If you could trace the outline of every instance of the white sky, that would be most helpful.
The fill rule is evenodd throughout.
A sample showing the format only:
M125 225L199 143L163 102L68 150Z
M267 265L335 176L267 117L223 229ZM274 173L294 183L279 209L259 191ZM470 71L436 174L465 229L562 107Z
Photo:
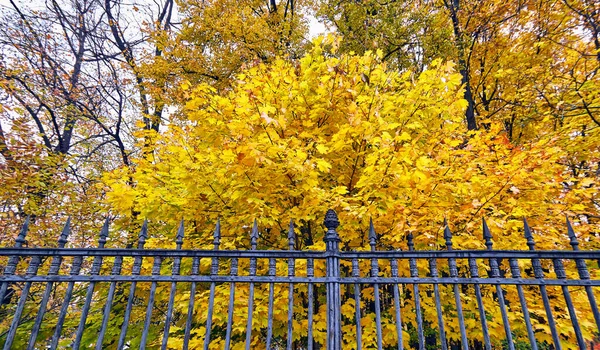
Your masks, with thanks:
M313 16L310 17L309 32L309 37L312 38L329 32L323 23L321 23ZM30 0L26 1L22 0L13 0L18 4L24 4L29 7L38 5L43 6L46 0ZM4 11L8 8L13 8L10 4L10 0L0 0L0 11Z
M325 26L324 24L319 22L316 17L312 16L314 17L310 17L309 28L309 37L312 38L316 37L316 36L324 34L329 32Z

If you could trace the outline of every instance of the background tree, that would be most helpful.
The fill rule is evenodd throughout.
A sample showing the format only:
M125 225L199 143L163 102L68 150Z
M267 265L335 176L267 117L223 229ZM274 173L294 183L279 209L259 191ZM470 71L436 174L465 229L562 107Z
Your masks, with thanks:
M379 48L385 53L394 51L397 55L383 55L386 61L404 71L418 71L420 66L402 63L396 56L407 58L418 56L426 66L433 56L455 61L463 78L467 106L465 117L469 131L481 127L487 131L501 129L512 144L523 145L543 139L561 139L562 157L559 161L575 179L562 184L567 188L572 188L572 183L579 183L578 177L585 177L587 185L597 182L598 156L598 65L596 40L598 12L597 5L588 2L542 1L526 1L510 2L461 0L457 1L397 2L364 2L359 4L349 1L326 2L319 13L344 35L345 43L341 45L342 52L357 51ZM597 200L592 198L585 210L579 210L577 214L594 220ZM399 46L397 42L413 42L414 46ZM355 29L356 34L350 34L351 29Z
M92 223L97 222L98 217L92 218L84 213L97 215L101 205L97 200L103 196L102 189L96 186L99 177L103 172L118 167L131 165L130 158L134 152L136 121L141 120L146 129L158 130L163 106L148 107L153 100L145 89L145 83L138 72L138 65L147 57L145 52L151 46L148 35L139 34L142 26L162 25L161 29L167 30L173 3L168 1L158 7L157 23L152 17L154 8L145 5L129 6L127 11L121 10L120 3L112 1L84 0L67 2L48 1L44 4L24 5L10 0L10 6L2 7L0 79L0 93L2 98L0 148L3 159L2 170L6 176L1 177L6 196L2 197L3 208L2 231L9 235L26 215L32 215L38 220L47 220L48 229L53 228L54 215L65 214L80 216L79 220L74 220L76 226L86 221ZM147 19L147 25L141 22L129 24L141 11ZM132 35L131 26L137 27L136 33Z
M151 31L152 39L162 54L151 61L146 61L140 71L152 82L149 89L153 89L153 96L167 102L171 107L172 115L177 116L181 106L185 103L185 97L179 88L181 84L207 83L221 91L230 89L232 83L243 68L262 63L267 63L279 56L285 56L292 60L300 57L308 43L307 38L308 28L306 15L312 0L298 1L252 0L232 1L210 1L191 0L181 2L178 10L182 20L176 31Z

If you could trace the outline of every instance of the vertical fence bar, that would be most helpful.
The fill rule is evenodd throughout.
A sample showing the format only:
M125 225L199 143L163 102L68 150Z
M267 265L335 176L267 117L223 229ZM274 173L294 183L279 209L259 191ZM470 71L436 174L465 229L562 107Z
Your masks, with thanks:
M91 281L88 286L86 294L86 298L81 312L80 321L76 333L75 339L72 348L79 349L84 330L92 299L96 282ZM105 245L108 236L109 230L109 218L107 217L100 233L100 237L98 243L98 248L102 249ZM102 266L103 258L100 254L94 258L90 275L94 276L99 274Z
M481 291L481 287L478 283L474 284L474 285L479 313L479 315L483 333L484 343L486 350L491 350L491 344L488 329L486 315L483 303ZM471 276L473 278L480 278L479 273L476 258L469 258L468 260Z
M415 301L415 309L417 325L419 348L419 350L425 350L425 342L423 326L423 321L421 307L421 302L418 284L413 284L413 290ZM410 275L414 278L419 278L419 275L416 258L410 258L409 263ZM407 239L408 237L408 243L409 251L414 251L414 242L412 233L409 233Z
M29 226L31 217L27 216L23 225L15 241L14 248L22 248L26 242L25 238L28 231ZM11 256L4 270L3 276L9 276L13 275L16 271L17 265L19 261L19 256ZM0 285L0 306L4 304L5 299L9 284L9 282L2 282Z
M586 349L586 345L584 340L577 317L568 288L565 284L561 286L566 303L567 307L575 333L578 345L580 349ZM566 275L563 263L561 259L553 259L553 263L555 271L556 277L561 280L566 280Z
M15 242L15 248L22 248L25 243L26 243L25 238L29 229L29 223L30 219L27 215ZM4 276L10 276L14 275L17 270L17 265L19 264L20 256L14 255L9 258L5 268L4 269ZM7 290L11 282L4 282L0 284L0 307L5 303L5 299L8 295L8 303L12 297L14 290Z
M140 345L139 349L141 350L146 348L147 339L150 327L152 316L154 304L157 285L157 281L152 281L150 291L146 312L146 315L144 323L143 332L141 336ZM155 256L152 271L152 275L156 276L160 275L160 271L162 263L162 256Z
M11 348L24 309L32 283L33 282L26 282L21 294L9 331L6 338L4 346L4 350L8 350ZM29 266L26 273L27 276L35 276L41 263L41 256L32 256Z
M250 350L251 345L252 323L253 319L254 303L254 283L250 281L249 290L248 309L248 313L246 331L246 336L245 349ZM250 238L251 250L256 250L259 233L256 219L255 218ZM250 259L249 276L255 276L257 268L257 259L253 257Z
M527 304L522 285L518 284L516 285L522 310L531 347L531 350L538 350L537 343L533 329L531 324L530 315L528 309ZM520 268L517 259L513 258L509 258L509 262L511 269L511 274L513 278L518 279L522 279Z
M540 292L546 313L548 325L550 329L553 340L554 345L556 350L560 350L562 349L555 323L552 313L552 311L547 292L546 286L541 284L539 287L540 288ZM526 238L528 247L531 251L535 250L535 243L533 239L532 233L526 219L524 219L524 237ZM531 259L531 260L535 278L540 280L544 279L544 275L540 260L536 258Z
M125 344L126 336L135 295L136 285L137 283L134 279L131 283L128 298L124 316L124 320L121 329L117 349L122 350ZM148 238L147 231L148 222L145 219L142 226L138 238L138 242L137 249L143 249L147 238ZM134 263L132 269L132 276L137 276L141 273L142 259L141 255L134 258Z
M356 333L357 349L362 349L362 337L361 314L361 306L360 287L360 283L355 283L354 286L355 310ZM359 263L358 258L354 258L352 262L352 276L356 278L360 278Z
M435 300L437 317L439 330L440 342L442 350L447 350L447 343L444 325L441 303L441 299L439 289L439 284L435 281L433 285L434 291L434 296ZM428 261L429 264L430 274L432 278L437 278L438 276L437 262L436 258L430 258Z
M500 284L496 284L496 292L499 304L504 327L506 338L507 343L509 350L514 350L514 343L512 338L512 334L508 317L506 303L505 304L504 292ZM488 251L493 251L493 244L491 240L492 236L490 231L484 218L482 221L483 229L483 234L485 241L486 246ZM501 278L498 262L495 258L489 259L490 267L490 278Z
M213 310L214 306L215 288L215 282L211 280L208 308L207 315L206 332L204 340L204 350L208 350L211 339L212 324ZM214 233L213 250L218 251L219 249L221 232L220 231L220 220L218 218ZM211 264L211 276L217 276L219 267L219 257L213 257Z
M35 344L43 319L52 290L53 282L49 280L46 284L45 290L40 305L29 340L27 347L27 350L34 350ZM63 248L67 242L67 238L70 232L70 216L66 222L58 240L58 248ZM48 276L58 275L62 261L62 256L58 255L53 257L50 268L48 272Z
M373 283L374 293L374 302L376 318L376 326L377 348L378 350L382 350L382 341L381 318L381 311L380 300L379 287L377 283ZM376 247L377 237L372 220L371 218L370 222L369 233L369 242L371 251L376 251ZM374 257L371 261L371 278L377 278L379 274L378 259Z
M308 350L313 350L313 326L314 294L314 290L313 283L309 281L308 286L308 313L307 317L308 325L308 330L307 339L308 343L307 346ZM307 258L307 277L310 278L314 276L314 262L312 258Z
M116 287L116 281L111 281L110 285L105 306L103 315L103 319L101 325L96 344L96 350L100 350L103 348L102 344L108 324ZM115 258L111 275L115 276L120 275L122 267L123 258L124 257L120 256L115 257Z
M585 288L595 321L599 333L600 331L600 314L596 300L591 286L587 285L586 284ZM590 277L585 260L581 259L576 259L576 264L578 271L579 276L581 280L589 280ZM576 236L572 226L567 216L566 221L568 231L568 235L570 239L570 244L574 251L579 251L579 243Z
M224 349L229 350L230 348L231 336L232 330L233 314L235 303L235 288L236 282L230 282L230 291L229 296L230 296L228 308L228 314L226 330L225 346ZM238 258L231 258L231 265L230 276L238 276Z
M466 335L466 331L461 299L460 297L459 284L453 284L453 288L455 297L455 301L461 336L461 345L463 350L468 350L468 340ZM444 235L446 246L448 251L452 251L452 235L446 220L444 220ZM450 277L454 278L458 278L458 272L456 259L452 257L448 259Z
M341 350L343 342L341 328L340 258L345 255L339 251L338 218L334 211L328 210L323 224L328 228L325 237L326 247L327 276L325 280L327 295L327 349ZM27 349L34 349L56 280L51 277L59 275L63 257L59 254L52 258L31 333L27 337ZM371 258L371 277L373 282L377 333L377 348L383 349L383 327L381 317L381 306L386 311L392 300L389 294L381 292L380 287L378 258ZM505 330L508 350L515 348L508 317L508 308L501 282L491 280L501 278L499 261L492 257L489 261L490 270L490 284L494 284ZM543 281L545 277L540 259L533 257L531 261L536 281L539 287L555 349L561 348L558 332L552 313L550 299ZM3 348L9 350L13 344L28 300L35 290L31 288L33 282L25 282ZM286 349L293 349L295 344L293 335L294 303L295 257L288 257L288 304ZM352 272L355 302L356 344L359 349L362 344L359 255L352 258ZM308 304L308 349L313 349L314 285L314 258L307 258ZM85 302L72 346L79 349L97 282L91 281L86 287ZM50 348L57 348L66 316L72 299L75 282L69 282L61 307L56 328L50 343ZM112 279L103 309L103 316L95 348L103 349L103 339L107 331L117 283ZM568 285L561 285L562 290L579 348L584 349L589 345L585 343ZM531 347L535 350L538 348L522 284L518 281L516 285ZM412 290L414 295L419 349L425 349L424 324L418 283L414 283ZM152 281L140 347L145 348L147 344L158 282ZM229 349L232 341L235 303L235 280L231 278L225 348ZM173 312L177 284L172 279L161 348L166 350ZM466 336L465 321L458 284L453 280L454 293L463 349L468 349L469 344ZM136 283L133 278L117 349L125 347L127 328L135 296ZM480 282L474 283L486 350L491 347ZM245 349L251 349L255 282L250 282L245 342ZM447 350L447 341L444 327L439 282L433 282L438 320L441 348ZM399 349L403 348L403 336L398 283L393 283L394 291L393 298ZM267 349L271 350L273 339L274 283L272 278L269 282L269 299L267 341ZM192 282L183 347L188 349L194 311L196 282ZM212 282L204 346L209 347L216 282ZM562 258L555 254L546 259L551 260L558 280L567 280ZM25 273L29 277L38 275L43 257L34 254ZM585 286L597 326L600 331L600 317L595 297L591 286ZM590 273L584 259L575 259L580 280L590 280ZM456 280L459 276L456 259L462 256L452 253L448 259L450 277ZM485 220L482 221L483 235L488 252L494 252L492 236ZM15 275L20 256L11 256L4 271L6 276ZM104 254L94 256L90 276L99 275L102 268ZM508 257L513 280L522 278L518 260L514 257ZM83 260L83 256L74 256L69 275L74 276L79 275ZM579 243L568 218L567 227L571 246L574 251L579 251ZM376 251L377 236L371 219L369 227L369 243L372 252ZM58 241L58 248L64 248L70 229L70 218L65 225ZM121 274L123 256L116 256L111 271L111 278ZM294 224L290 222L288 237L288 250L294 251L296 243ZM419 278L417 258L410 257L409 261L410 275L414 280ZM535 251L535 243L530 229L525 219L524 228L528 246L531 251ZM468 258L471 278L480 278L476 258ZM98 244L99 248L104 248L108 234L108 217L103 226ZM158 256L153 260L152 276L159 275L164 257ZM444 236L448 251L452 251L452 235L445 221ZM177 251L182 249L184 228L182 220L176 237ZM437 279L438 274L436 258L429 258L430 277ZM256 250L258 235L256 219L251 234L251 250ZM147 221L139 234L138 249L143 249L147 233ZM258 255L250 258L249 276L256 276ZM136 256L133 264L132 275L140 275L142 257ZM392 278L399 278L398 261L394 257L390 261ZM172 273L173 278L180 274L181 256L174 258ZM16 246L21 247L24 243L28 224L27 220L17 239ZM269 257L269 277L276 277L276 257ZM191 275L199 275L200 257L193 257ZM219 257L215 256L212 260L211 276L218 276ZM238 276L238 258L232 258L230 276ZM215 250L219 250L220 238L220 222L215 229ZM413 236L409 233L408 240L409 251L414 252ZM10 282L2 282L4 298Z
M294 295L294 285L290 281L288 288L288 321L287 344L287 349L290 350L292 349L293 341L293 317ZM290 221L289 229L288 234L288 246L290 251L295 250L295 244L296 240L293 221ZM293 278L295 275L295 262L294 258L288 258L288 277Z
M176 291L177 282L173 281L171 285L169 298L167 312L161 347L162 350L166 350L167 346L171 323L172 321L173 307ZM181 250L183 243L185 228L183 218L180 223L178 231L176 237L176 250ZM181 257L175 257L174 259L172 271L172 276L178 276L180 273Z
M340 276L339 253L339 245L340 239L336 230L339 225L339 221L336 212L330 208L325 215L324 226L328 229L324 239L326 246L326 251L328 254L327 261L327 275L328 279L327 284L327 350L337 350L341 349L341 303L340 286L338 280Z
M190 298L188 307L188 311L186 321L183 345L183 349L188 349L190 337L193 315L194 317L194 311L195 297L197 286L195 281L191 283ZM200 259L198 256L193 258L192 266L191 275L196 277L199 273Z
M266 349L271 350L271 345L273 330L273 323L274 293L274 283L270 281L269 286L268 314L267 334L266 343ZM276 276L276 262L275 258L269 258L269 267L268 276L272 277Z
M50 349L56 349L58 346L58 344L62 330L63 324L66 317L71 298L72 298L73 290L75 284L76 283L72 281L68 283L67 287L59 315L57 319L57 324L50 345ZM74 276L79 275L83 258L82 256L74 256L72 265L69 275Z
M396 316L396 330L398 338L398 349L401 350L403 349L403 336L402 329L401 312L399 298L398 284L393 284L394 292L395 318ZM396 259L391 259L391 265L392 277L398 277L398 263Z

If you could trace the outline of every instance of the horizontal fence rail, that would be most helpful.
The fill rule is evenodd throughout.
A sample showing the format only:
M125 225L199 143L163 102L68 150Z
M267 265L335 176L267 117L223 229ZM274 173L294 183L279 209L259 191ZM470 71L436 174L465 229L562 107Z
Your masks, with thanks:
M412 234L407 237L408 251L377 251L378 236L371 221L368 236L369 248L363 251L340 251L339 222L334 210L328 210L324 221L326 250L322 251L297 251L294 223L289 224L287 250L258 250L259 229L256 220L251 230L249 250L221 250L221 226L216 223L212 250L183 250L184 224L180 224L175 241L176 249L144 249L148 235L147 221L141 227L136 248L126 249L104 248L109 232L109 221L105 220L96 249L65 248L70 230L70 219L66 223L55 248L24 248L29 222L25 223L12 248L0 248L0 317L0 342L4 349L81 348L240 349L404 349L542 349L593 348L600 331L600 315L596 296L600 287L600 251L581 251L573 228L568 220L566 226L572 251L536 251L532 231L524 220L524 242L529 250L494 250L491 232L484 220L482 233L487 250L454 250L448 224L444 228L445 251L415 251Z

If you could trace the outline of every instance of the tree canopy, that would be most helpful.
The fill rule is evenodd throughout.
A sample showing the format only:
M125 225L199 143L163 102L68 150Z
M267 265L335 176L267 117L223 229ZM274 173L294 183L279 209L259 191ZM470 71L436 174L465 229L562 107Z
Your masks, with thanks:
M149 248L169 245L181 218L192 224L186 227L189 247L205 247L217 218L234 236L229 244L242 247L247 240L249 223L258 218L269 247L285 247L287 222L295 219L300 230L297 248L323 248L320 217L329 207L337 210L344 224L340 229L343 249L365 248L367 221L374 219L384 247L404 250L409 231L420 249L437 249L442 243L443 219L450 221L457 249L483 248L477 229L485 216L496 235L498 249L513 249L522 243L521 221L525 216L536 230L539 248L560 249L568 243L563 228L565 215L573 220L584 249L600 248L600 4L587 0L538 0L508 1L444 0L422 1L203 0L157 1L155 5L115 0L48 1L39 8L12 0L1 12L0 35L0 239L14 239L17 226L29 215L36 224L30 236L30 246L47 245L55 236L65 215L73 215L75 242L93 246L89 228L99 226L103 216L110 216L122 233L114 240L132 243L143 220L148 219L156 234L148 243ZM309 38L310 22L318 19L328 27L331 35Z

